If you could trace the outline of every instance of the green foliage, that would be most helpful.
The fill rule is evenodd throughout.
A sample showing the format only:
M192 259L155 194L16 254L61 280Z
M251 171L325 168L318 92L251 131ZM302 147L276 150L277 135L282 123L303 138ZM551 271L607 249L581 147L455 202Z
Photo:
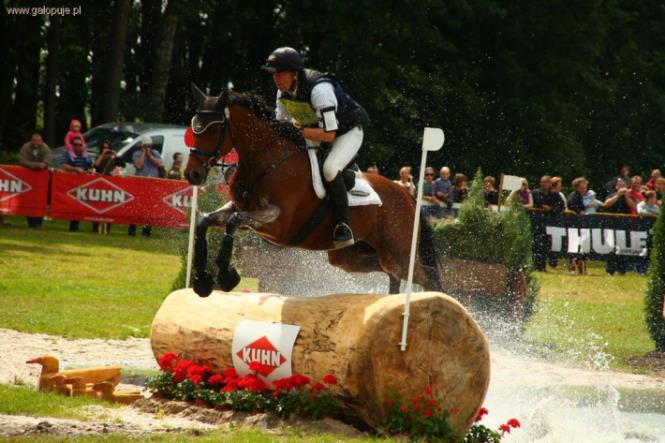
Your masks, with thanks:
M651 336L656 345L656 349L660 351L665 351L665 320L663 317L663 309L665 293L665 210L661 210L657 220L653 227L653 248L650 259L651 259L645 303L646 313L646 323Z

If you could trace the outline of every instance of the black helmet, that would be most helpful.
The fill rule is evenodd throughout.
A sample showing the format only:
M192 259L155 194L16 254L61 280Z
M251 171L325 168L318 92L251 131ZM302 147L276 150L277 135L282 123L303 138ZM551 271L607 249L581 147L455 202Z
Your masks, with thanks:
M297 71L303 69L302 59L298 51L290 47L280 47L273 51L269 56L265 65L262 66L262 69L272 74L272 73L293 70Z

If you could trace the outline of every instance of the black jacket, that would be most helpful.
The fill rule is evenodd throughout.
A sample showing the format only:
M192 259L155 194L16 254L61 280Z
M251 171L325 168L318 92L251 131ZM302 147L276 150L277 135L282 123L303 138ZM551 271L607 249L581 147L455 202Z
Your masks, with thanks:
M565 207L564 202L561 197L558 193L551 190L546 194L543 193L541 189L537 189L532 192L533 200L534 204L534 208L542 208L544 204L552 207L551 212L555 214L561 213Z

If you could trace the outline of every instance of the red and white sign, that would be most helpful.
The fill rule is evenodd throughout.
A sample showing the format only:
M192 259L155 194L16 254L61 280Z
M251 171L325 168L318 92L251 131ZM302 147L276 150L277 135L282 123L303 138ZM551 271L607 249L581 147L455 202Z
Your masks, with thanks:
M32 216L38 217L45 216L48 196L49 178L49 171L45 169L43 170L34 170L19 166L2 165L0 168L0 214L6 214Z
M247 320L243 320L238 325L235 331L232 346L232 358L236 371L241 375L245 375L251 372L249 368L250 364L254 362L258 363L257 374L267 382L291 376L292 372L292 352L295 341L300 329L299 326L283 324L270 323Z
M58 219L101 221L115 223L173 227L188 227L185 208L191 203L192 188L184 181L142 177L83 175L55 172L52 177L51 217Z

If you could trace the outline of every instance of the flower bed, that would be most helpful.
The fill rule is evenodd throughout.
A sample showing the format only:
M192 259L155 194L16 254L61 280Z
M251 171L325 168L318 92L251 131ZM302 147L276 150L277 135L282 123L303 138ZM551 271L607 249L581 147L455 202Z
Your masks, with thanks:
M308 377L300 374L266 383L257 373L261 366L258 362L250 363L252 374L239 376L234 369L229 369L220 374L213 373L209 366L181 358L173 353L167 353L159 360L160 374L150 379L147 385L155 394L168 399L190 401L200 405L236 411L274 413L284 418L294 415L311 418L333 417L341 415L340 405L328 390L328 386L337 384L336 376L329 374L315 382ZM389 412L385 417L378 432L384 435L403 435L415 440L480 443L485 442L499 442L504 435L521 424L514 418L495 431L476 423L463 438L448 425L448 417L461 412L454 408L446 409L441 400L434 398L431 387L426 387L421 394L406 402L396 395L388 395L386 402ZM476 418L477 423L488 413L483 407Z

